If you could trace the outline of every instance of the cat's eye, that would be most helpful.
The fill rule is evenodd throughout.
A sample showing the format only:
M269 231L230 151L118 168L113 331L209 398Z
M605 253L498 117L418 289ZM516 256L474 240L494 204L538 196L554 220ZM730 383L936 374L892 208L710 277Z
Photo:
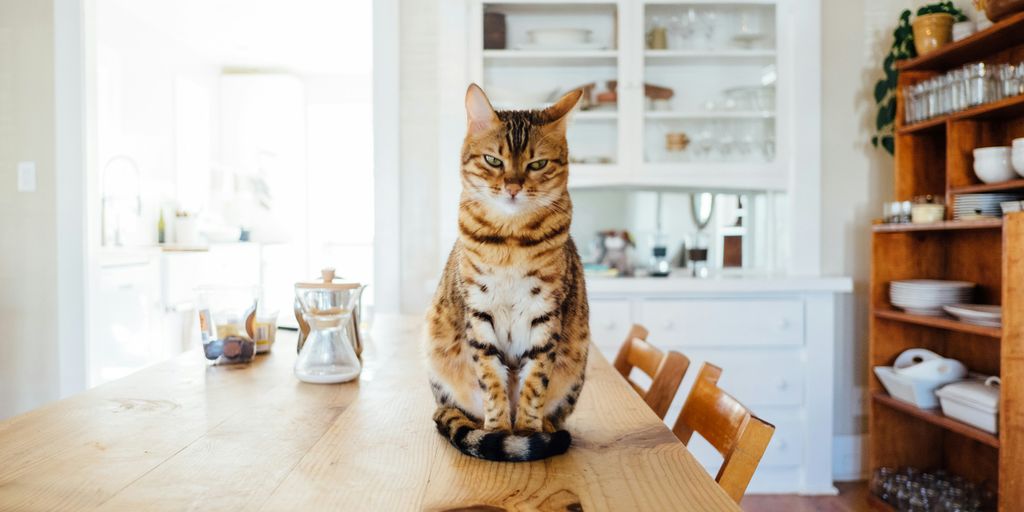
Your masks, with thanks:
M549 160L543 159L532 162L527 166L529 170L533 170L534 171L542 169L547 165L548 161Z
M484 158L486 163L495 168L499 168L503 166L503 161L493 156L484 154Z

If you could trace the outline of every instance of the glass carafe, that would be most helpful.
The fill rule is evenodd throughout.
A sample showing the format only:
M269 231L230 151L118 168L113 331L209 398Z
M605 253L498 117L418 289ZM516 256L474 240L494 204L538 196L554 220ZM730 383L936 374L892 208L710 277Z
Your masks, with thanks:
M353 313L358 303L361 285L352 283L298 283L295 287L297 301L304 320L309 326L309 333L300 351L294 367L295 376L304 382L315 383L337 383L350 381L358 377L361 367L352 333Z

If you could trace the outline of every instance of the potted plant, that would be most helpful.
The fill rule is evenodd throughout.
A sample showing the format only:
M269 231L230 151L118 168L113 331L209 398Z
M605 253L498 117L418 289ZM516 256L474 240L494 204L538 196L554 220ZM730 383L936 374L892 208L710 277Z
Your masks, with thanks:
M924 55L950 42L952 38L952 26L955 22L964 21L968 18L956 7L949 0L921 7L917 12L917 16L912 23L915 47L919 55Z

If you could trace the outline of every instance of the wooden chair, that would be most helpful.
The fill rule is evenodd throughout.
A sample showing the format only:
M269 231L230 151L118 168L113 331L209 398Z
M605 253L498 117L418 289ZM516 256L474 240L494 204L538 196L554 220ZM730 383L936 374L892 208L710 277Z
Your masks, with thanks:
M689 365L689 360L679 352L670 351L666 355L646 341L648 331L640 325L633 325L614 362L614 366L659 417L663 419L679 388L680 384ZM640 369L652 379L650 387L645 391L628 377L634 367Z
M704 363L672 431L684 444L688 444L694 432L698 433L722 455L724 459L715 480L738 504L741 500L774 432L774 426L756 417L736 399L719 388L717 383L721 375L721 369L709 363Z

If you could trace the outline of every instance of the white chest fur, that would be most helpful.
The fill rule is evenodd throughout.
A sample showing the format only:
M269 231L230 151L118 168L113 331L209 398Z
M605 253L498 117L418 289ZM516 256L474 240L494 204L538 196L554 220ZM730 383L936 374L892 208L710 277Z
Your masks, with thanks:
M468 306L476 310L490 314L493 319L496 346L510 356L517 356L527 351L531 345L532 320L550 311L550 306L544 298L544 294L532 294L533 290L541 284L535 277L525 277L526 271L520 268L510 267L495 267L475 278L481 286L470 287L468 295Z

